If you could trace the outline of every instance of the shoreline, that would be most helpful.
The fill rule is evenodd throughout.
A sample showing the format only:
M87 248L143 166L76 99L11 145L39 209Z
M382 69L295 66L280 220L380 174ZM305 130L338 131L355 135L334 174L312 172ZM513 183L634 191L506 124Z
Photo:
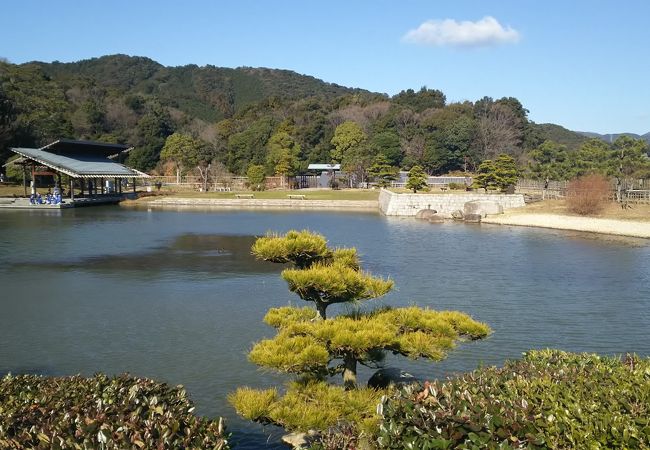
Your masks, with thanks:
M287 199L209 199L174 197L164 197L145 201L126 201L121 203L122 206L131 207L176 207L193 208L256 209L285 209L350 210L379 211L378 201L374 200L311 200Z
M279 210L286 209L315 210L339 210L348 211L379 212L379 202L375 200L311 200L289 199L210 199L175 197L162 197L144 201L140 200L122 201L121 206L142 208L141 207L202 209L256 209ZM483 218L482 223L493 225L518 226L592 233L616 236L650 239L650 222L586 217L547 213L523 212L525 208L508 210L502 215L494 215Z
M498 216L489 216L482 219L482 223L499 225L532 227L571 231L594 233L610 235L650 239L650 222L634 221L611 219L571 216L559 214L550 214L517 212L513 214L506 213Z

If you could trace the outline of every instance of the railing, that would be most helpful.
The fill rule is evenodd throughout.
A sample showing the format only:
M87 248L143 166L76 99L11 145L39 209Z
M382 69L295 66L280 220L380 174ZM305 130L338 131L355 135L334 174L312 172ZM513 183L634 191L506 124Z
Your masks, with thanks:
M650 203L650 179L622 179L620 180L612 179L610 188L609 197L612 200L636 203ZM520 193L538 195L545 199L554 198L564 198L568 195L582 195L580 192L571 194L567 190L569 181L553 181L549 180L548 184L543 180L520 179L517 183L516 188L516 192Z

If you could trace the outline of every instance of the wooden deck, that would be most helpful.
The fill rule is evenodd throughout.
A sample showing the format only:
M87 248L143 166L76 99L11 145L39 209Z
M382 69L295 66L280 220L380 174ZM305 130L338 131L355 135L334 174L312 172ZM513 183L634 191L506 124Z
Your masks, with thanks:
M105 195L103 196L76 198L74 200L66 199L65 198L61 204L31 204L28 198L12 198L6 197L0 198L0 209L44 210L58 210L78 207L82 207L99 205L114 204L118 203L126 197L122 195Z

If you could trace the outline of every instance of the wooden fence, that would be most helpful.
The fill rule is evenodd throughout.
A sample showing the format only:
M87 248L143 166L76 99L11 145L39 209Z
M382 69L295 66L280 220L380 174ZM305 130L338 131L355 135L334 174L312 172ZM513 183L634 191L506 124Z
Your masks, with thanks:
M277 176L265 178L265 189L287 189L310 188L318 187L318 176L310 176L286 177L281 177ZM179 177L173 176L153 176L147 180L149 185L154 186L158 183L168 186L172 186L186 189L201 190L203 187L203 180L197 176L188 175ZM248 189L248 177L228 176L230 177L220 177L216 179L209 179L207 186L207 191L238 191Z
M638 203L650 203L650 179L612 179L609 198L613 200L625 202ZM547 183L543 180L519 179L516 186L516 192L526 194L536 195L546 199L563 198L569 195L573 195L567 190L569 181L553 181L551 180ZM576 195L582 195L578 192Z

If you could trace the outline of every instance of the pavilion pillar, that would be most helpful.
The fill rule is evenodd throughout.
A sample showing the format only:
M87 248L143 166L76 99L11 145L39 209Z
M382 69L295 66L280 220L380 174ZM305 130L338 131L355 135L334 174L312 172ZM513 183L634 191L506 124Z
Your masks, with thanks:
M133 192L135 195L136 191L136 178L132 178L133 182Z
M26 167L23 163L22 167L23 169L23 182L24 192L24 196L27 197L27 193L26 176Z
M70 178L69 186L70 192L70 200L73 201L74 201L74 180L71 176Z

